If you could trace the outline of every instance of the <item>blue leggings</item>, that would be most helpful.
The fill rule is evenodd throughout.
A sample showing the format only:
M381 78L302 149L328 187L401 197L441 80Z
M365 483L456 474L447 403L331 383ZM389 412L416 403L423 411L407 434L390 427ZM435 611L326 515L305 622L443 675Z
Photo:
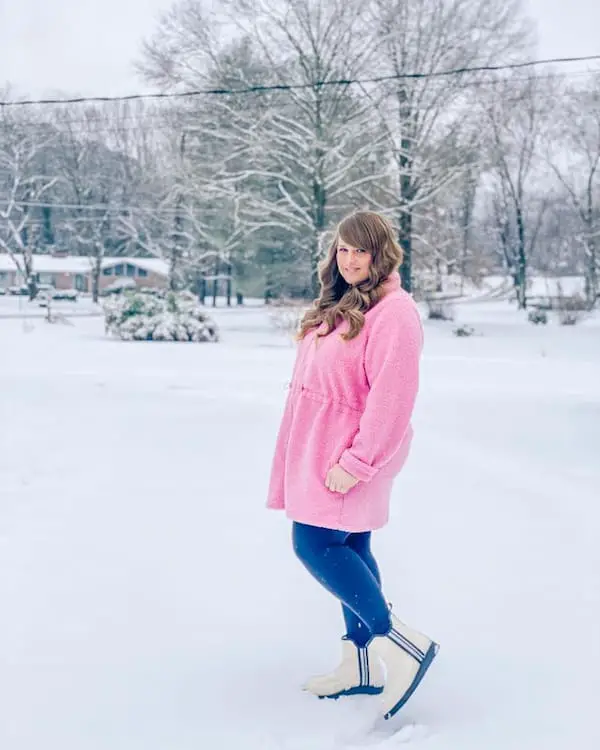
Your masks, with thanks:
M378 567L370 548L371 532L352 533L312 526L294 522L292 530L294 551L307 570L331 593L341 601L346 628L346 635L359 646L365 646L373 635L383 635L389 631L391 624L389 608L381 589L381 579Z

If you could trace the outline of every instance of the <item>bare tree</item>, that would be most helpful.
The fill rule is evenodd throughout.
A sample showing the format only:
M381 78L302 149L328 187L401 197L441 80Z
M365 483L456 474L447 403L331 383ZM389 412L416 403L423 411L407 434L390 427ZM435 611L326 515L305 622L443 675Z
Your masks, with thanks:
M99 282L105 254L114 255L131 246L121 224L140 202L146 199L146 184L152 174L152 161L149 155L151 146L147 143L148 125L140 118L130 121L132 113L127 105L115 104L110 107L61 108L55 112L53 120L59 133L54 149L56 168L61 175L60 199L57 203L58 222L63 241L73 250L90 258L93 300L97 301L99 294ZM61 202L69 208L61 208Z
M535 250L535 268L541 272L550 275L565 274L575 274L582 271L581 254L575 251L582 249L576 245L580 230L580 221L570 201L566 200L564 188L559 185L548 183L543 196L539 196L538 201L546 201L547 207L540 230L539 237Z
M41 203L45 195L56 183L58 178L49 174L46 170L47 162L44 154L56 138L56 132L42 124L11 116L4 112L0 124L0 248L9 254L23 280L28 285L31 298L35 297L37 290L33 264L33 257L37 244L36 231L40 221L36 218L37 204Z
M200 2L181 2L166 20L166 36L155 40L147 50L146 73L166 84L171 77L172 85L209 80L236 90L252 84L252 71L260 71L260 82L294 87L284 92L267 91L251 97L247 95L222 97L208 107L209 118L224 125L210 134L224 158L216 180L241 195L240 218L257 237L277 229L307 259L313 292L317 287L316 269L323 249L323 236L341 212L348 209L360 196L388 170L385 163L380 171L366 167L377 143L370 103L352 93L349 86L327 85L332 81L357 78L366 68L374 49L362 0L228 0L221 11L237 39L229 49L220 49L210 28L213 21L202 14ZM173 43L177 38L184 52L181 56Z
M548 133L545 152L545 157L561 187L565 191L579 221L578 237L584 249L584 265L586 297L590 309L594 306L600 293L598 274L598 250L600 243L600 74L594 74L578 87L569 87L556 98L552 119L554 126Z
M477 199L482 177L483 159L477 152L464 155L465 162L472 165L443 189L436 192L414 215L413 237L418 265L414 267L413 289L415 293L421 285L422 277L427 281L434 274L436 292L442 292L443 280L446 275L458 276L460 283L452 291L463 294L466 280L477 281L481 271L482 252L473 238L477 222L476 209Z
M536 241L547 204L544 200L536 206L531 199L536 172L536 167L545 99L539 83L535 78L523 81L502 81L482 100L489 130L489 155L492 203L501 251L507 268L513 278L519 307L523 309L527 306L527 275L528 257Z
M477 195L481 178L481 167L474 166L469 170L465 171L458 185L459 195L455 212L456 219L460 228L459 255L457 261L461 282L461 293L464 288L464 282L468 275L473 276L477 264L473 264L475 254L480 258L480 253L475 253L472 235L475 222L475 210L477 202ZM475 157L470 160L476 166L479 160Z
M213 270L212 276L220 272L217 266L230 266L234 254L244 246L250 230L240 219L238 197L233 186L226 185L219 177L225 155L213 155L211 129L202 114L176 109L159 118L165 131L156 158L157 179L153 183L144 202L133 208L128 216L121 216L120 227L128 245L151 255L162 258L169 263L169 284L174 289L207 276Z
M276 75L277 81L301 86L286 93L286 99L270 110L259 135L263 141L263 176L272 182L276 198L271 204L279 220L296 229L296 241L306 237L307 242L301 242L310 256L313 291L318 290L317 267L323 249L323 239L333 220L350 207L350 196L369 192L369 187L380 180L388 169L384 162L379 171L367 168L378 139L369 102L355 95L344 85L327 86L327 81L356 79L367 72L374 53L372 34L366 22L365 3L360 0L230 0L230 6L246 33L256 39L264 58ZM255 207L261 211L261 201Z
M530 24L523 16L519 0L374 0L374 22L379 30L379 52L378 69L393 78L388 84L369 92L388 131L393 158L394 178L392 188L385 196L384 203L397 214L404 259L402 270L403 287L411 290L415 216L438 192L458 179L473 166L468 155L476 155L477 132L473 124L475 88L470 85L482 82L483 74L443 75L448 71L518 59L529 46Z

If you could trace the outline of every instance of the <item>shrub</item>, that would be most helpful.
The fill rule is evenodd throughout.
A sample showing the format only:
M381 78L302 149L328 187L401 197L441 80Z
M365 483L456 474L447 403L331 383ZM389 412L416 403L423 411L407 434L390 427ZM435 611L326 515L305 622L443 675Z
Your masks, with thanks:
M563 291L562 286L559 281L558 288L558 317L560 325L575 325L580 319L588 307L585 297L579 294L565 295Z
M559 298L558 309L558 317L560 325L575 325L581 318L584 313L587 309L587 303L584 297L580 295L564 296L561 294Z
M528 315L528 320L532 323L536 325L540 324L544 325L548 323L548 317L547 312L543 309L538 308L530 311Z
M154 341L217 342L219 338L217 326L205 313L195 297L189 292L169 292L158 294L155 290L151 293L141 291L126 291L125 293L106 298L103 306L105 317L105 331L114 335L123 340Z
M561 307L558 311L558 317L560 325L575 325L580 319L582 314L580 310L570 309L566 309Z
M269 314L271 324L288 336L293 340L300 327L301 322L308 305L304 302L297 302L287 299L282 299L274 302L270 305Z
M470 336L474 334L474 328L466 324L462 324L455 328L452 332L458 337L465 337Z
M454 307L450 304L442 300L430 299L426 299L427 309L427 315L428 319L432 320L453 321L455 316Z

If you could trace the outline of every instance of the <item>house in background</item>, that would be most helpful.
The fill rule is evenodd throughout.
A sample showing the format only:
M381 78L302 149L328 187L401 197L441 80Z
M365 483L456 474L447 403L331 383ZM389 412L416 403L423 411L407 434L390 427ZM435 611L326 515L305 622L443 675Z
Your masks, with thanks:
M91 293L94 259L86 256L72 256L56 252L52 254L34 254L33 259L33 270L38 284L51 286L58 290L75 290L82 293ZM102 261L102 267L99 283L100 292L111 287L119 286L121 282L135 283L136 287L168 288L168 263L162 259L133 257L105 257ZM11 256L5 253L0 253L0 289L24 285L25 282ZM22 258L17 257L22 268Z
M99 288L100 292L110 287L115 287L119 282L127 280L135 282L136 287L140 287L164 289L168 287L169 275L169 266L166 261L156 258L124 258L112 257L103 259L101 274L99 280ZM89 287L87 291L91 291L91 275L89 281Z

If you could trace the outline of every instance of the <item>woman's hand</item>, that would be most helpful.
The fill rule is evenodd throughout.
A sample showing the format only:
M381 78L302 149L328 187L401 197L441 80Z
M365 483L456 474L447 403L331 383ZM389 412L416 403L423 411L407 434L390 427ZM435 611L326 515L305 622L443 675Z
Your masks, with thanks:
M345 494L357 484L360 481L347 472L338 464L337 464L328 471L325 482L325 485L330 491Z

